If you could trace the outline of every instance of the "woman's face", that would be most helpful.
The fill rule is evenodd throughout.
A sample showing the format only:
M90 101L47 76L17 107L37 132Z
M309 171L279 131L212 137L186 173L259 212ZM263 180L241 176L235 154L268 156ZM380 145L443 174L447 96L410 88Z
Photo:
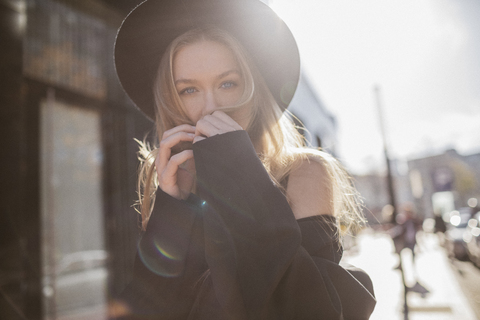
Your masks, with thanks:
M195 123L205 115L210 114L219 108L235 106L244 92L244 80L234 56L229 48L219 43L212 41L204 40L186 46L180 49L176 54L173 61L173 75L176 89L185 108L190 119ZM249 122L248 112L247 108L244 108L228 114L245 129Z

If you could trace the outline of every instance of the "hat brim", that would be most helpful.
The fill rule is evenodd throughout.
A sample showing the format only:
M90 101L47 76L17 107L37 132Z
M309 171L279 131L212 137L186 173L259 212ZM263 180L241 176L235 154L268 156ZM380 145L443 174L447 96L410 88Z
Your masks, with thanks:
M270 7L257 0L146 0L131 11L124 20L117 34L114 53L116 72L124 90L138 108L150 119L155 119L155 106L153 94L153 87L160 59L168 46L175 38L191 29L207 25L215 26L228 32L238 40L250 55L260 71L276 101L283 110L287 108L297 87L300 71L300 62L298 49L294 37L287 26Z

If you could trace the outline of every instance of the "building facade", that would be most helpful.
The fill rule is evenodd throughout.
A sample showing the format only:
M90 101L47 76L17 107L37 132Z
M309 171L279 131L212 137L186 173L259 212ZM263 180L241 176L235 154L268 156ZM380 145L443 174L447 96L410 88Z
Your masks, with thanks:
M469 199L477 199L472 202L477 204L480 199L480 154L460 155L453 149L438 155L408 160L408 171L402 174L395 170L395 161L392 161L394 189L397 208L397 213L401 208L402 204L409 202L414 204L416 211L421 218L432 218L436 215L442 215L456 209L469 206ZM364 199L366 210L366 214L371 224L389 222L389 217L382 214L382 210L389 202L387 180L384 174L378 173L373 173L368 175L354 176L355 185Z
M88 319L105 318L108 298L118 292L128 280L139 234L137 215L132 207L135 197L136 147L133 137L140 139L153 127L133 106L119 86L113 67L113 44L117 29L126 13L140 1L106 1L0 0L0 112L2 149L1 158L2 188L0 198L2 205L0 219L0 319L53 319L81 314Z
M409 175L412 186L414 202L418 208L424 212L426 217L433 217L434 214L442 214L446 211L468 206L468 200L472 198L480 199L480 154L462 155L458 154L455 150L451 149L446 151L442 154L408 161ZM450 199L447 204L443 199Z
M337 133L337 125L336 120L332 113L328 110L317 94L307 77L304 70L302 70L297 90L291 103L288 110L298 119L298 125L304 126L306 130L300 130L310 144L314 147L320 147L324 149L335 156L336 155Z

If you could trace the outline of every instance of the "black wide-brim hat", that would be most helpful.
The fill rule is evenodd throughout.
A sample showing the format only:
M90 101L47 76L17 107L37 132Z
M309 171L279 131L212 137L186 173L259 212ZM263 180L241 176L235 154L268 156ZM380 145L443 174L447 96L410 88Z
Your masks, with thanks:
M169 44L178 36L194 28L205 26L215 26L228 32L240 42L252 58L267 84L276 101L282 109L286 109L292 99L298 83L300 68L299 52L294 37L287 26L270 7L258 0L148 0L143 2L130 12L123 22L118 31L115 44L115 64L118 77L125 91L138 108L150 119L155 119L155 106L153 88L160 60Z

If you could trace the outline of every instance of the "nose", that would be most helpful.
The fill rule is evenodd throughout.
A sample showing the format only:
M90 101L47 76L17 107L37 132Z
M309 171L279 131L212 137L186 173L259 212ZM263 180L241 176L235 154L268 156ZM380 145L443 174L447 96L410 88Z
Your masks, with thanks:
M204 97L204 106L202 114L202 116L213 113L219 106L214 92L209 90L210 91L206 91Z

